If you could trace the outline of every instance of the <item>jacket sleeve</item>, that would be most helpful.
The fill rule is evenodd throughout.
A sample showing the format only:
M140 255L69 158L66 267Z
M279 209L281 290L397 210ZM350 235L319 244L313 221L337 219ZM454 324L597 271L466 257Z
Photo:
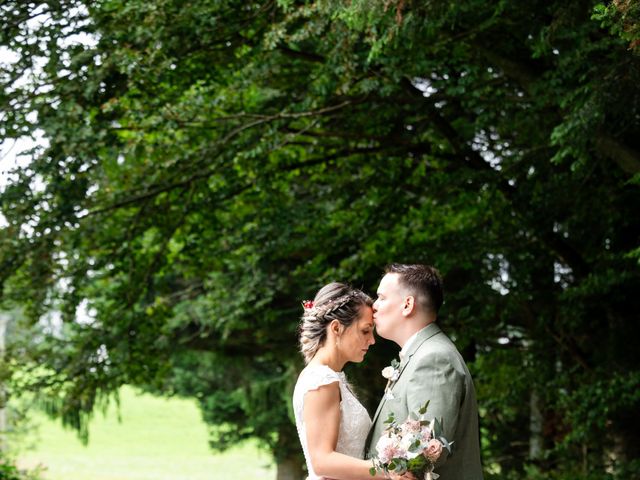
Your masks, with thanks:
M455 369L456 360L444 350L429 353L418 358L407 387L407 400L409 412L413 414L428 401L430 402L426 413L428 419L435 418L442 423L444 437L450 442L455 441L461 404L464 397L465 383L464 374ZM448 452L445 448L437 464L441 465L448 458ZM455 442L452 448L455 449Z

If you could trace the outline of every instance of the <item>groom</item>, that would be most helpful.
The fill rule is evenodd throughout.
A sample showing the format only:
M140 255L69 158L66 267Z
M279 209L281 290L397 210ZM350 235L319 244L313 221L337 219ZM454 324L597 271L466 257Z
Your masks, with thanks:
M441 480L479 480L483 478L480 457L477 402L473 382L465 362L453 343L440 329L436 322L438 311L443 302L442 282L438 271L431 266L393 264L388 266L377 290L377 299L373 305L375 326L379 335L396 343L401 347L399 373L396 381L390 382L385 395L378 406L365 448L370 458L375 452L375 445L385 429L384 422L391 412L397 421L402 422L429 400L427 417L442 420L444 438L453 443L451 455L444 449L435 469Z

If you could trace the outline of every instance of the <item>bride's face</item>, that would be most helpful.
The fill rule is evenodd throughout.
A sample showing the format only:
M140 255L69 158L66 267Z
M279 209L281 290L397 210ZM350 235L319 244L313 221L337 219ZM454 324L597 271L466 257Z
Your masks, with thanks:
M340 337L339 347L346 360L352 362L359 362L363 361L369 347L375 343L374 333L373 312L371 307L363 306L360 310L360 315L349 327L345 329Z

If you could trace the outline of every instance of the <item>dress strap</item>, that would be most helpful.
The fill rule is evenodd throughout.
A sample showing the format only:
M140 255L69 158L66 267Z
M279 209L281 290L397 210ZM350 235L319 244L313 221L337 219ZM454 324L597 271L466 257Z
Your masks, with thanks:
M304 369L300 377L303 392L305 393L311 390L316 390L322 386L337 382L341 382L341 375L325 365L319 365L317 366L309 366Z

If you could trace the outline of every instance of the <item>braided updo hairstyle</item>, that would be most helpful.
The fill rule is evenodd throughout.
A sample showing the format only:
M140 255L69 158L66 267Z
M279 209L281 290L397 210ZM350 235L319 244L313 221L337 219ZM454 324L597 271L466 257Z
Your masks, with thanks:
M312 307L304 309L299 330L300 349L307 364L312 359L320 347L324 345L327 335L327 327L333 320L337 320L347 329L359 317L361 307L366 306L371 307L374 301L366 294L345 284L337 282L333 282L326 285L319 290L314 298Z

